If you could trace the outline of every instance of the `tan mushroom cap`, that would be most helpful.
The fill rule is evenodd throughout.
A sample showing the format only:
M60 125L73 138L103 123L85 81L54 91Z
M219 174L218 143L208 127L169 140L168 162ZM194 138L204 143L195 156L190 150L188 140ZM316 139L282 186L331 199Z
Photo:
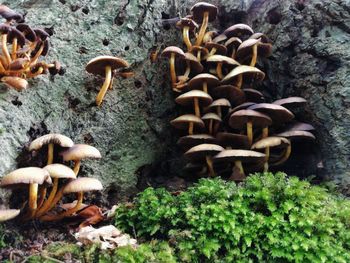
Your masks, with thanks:
M291 112L286 108L282 106L269 103L260 103L251 106L247 109L258 111L268 115L276 124L283 123L291 121L294 117L294 114Z
M212 42L213 40L213 38L217 37L219 33L218 32L214 30L215 31L209 31L204 34L203 41L204 44L208 42Z
M235 112L241 110L249 108L251 106L257 104L253 102L245 102L241 104L233 108L232 108L231 112Z
M111 66L112 70L114 70L120 68L129 67L129 64L124 60L120 58L112 56L99 56L97 57L92 59L87 63L86 67L86 71L92 74L105 76L105 69L107 66Z
M248 38L253 39L260 39L261 41L258 46L258 51L260 56L268 57L269 56L272 54L272 46L271 41L265 34L261 33L255 33Z
M45 170L41 168L33 167L28 167L26 168L21 168L14 171L4 176L1 180L0 187L12 187L21 186L27 184L37 184L41 185L45 183L46 184L51 184L52 182L49 173Z
M161 54L162 57L166 58L170 58L172 53L174 53L176 57L183 58L185 58L185 54L182 49L179 48L175 46L170 46L166 48L165 48Z
M190 160L191 161L198 161L202 160L206 158L206 156L212 156L224 150L225 149L221 146L214 144L202 144L195 146L190 149L184 154L186 158Z
M219 34L219 35L215 37L212 41L216 43L219 43L225 41L227 38L228 37L224 34Z
M221 63L233 66L237 66L241 65L235 60L229 57L221 55L213 55L207 58L207 62L216 63Z
M28 84L27 80L24 79L19 77L9 76L5 76L1 78L1 82L3 83L10 88L13 88L19 91L25 90L28 86Z
M215 143L216 139L212 136L208 134L195 134L193 135L188 135L180 138L177 142L177 144L184 148L190 148L197 145L201 144L208 143L210 144Z
M245 96L247 102L261 103L265 101L264 95L259 91L255 89L248 88L244 88L246 89L243 89Z
M175 99L176 103L181 104L179 105L186 106L191 105L194 103L194 99L197 98L199 102L200 105L205 106L209 105L213 101L212 97L208 94L200 90L191 90L179 96Z
M239 47L238 48L236 54L237 59L241 59L246 57L250 55L252 52L252 47L260 42L260 39L248 39L244 41L243 41Z
M285 98L274 101L272 104L274 104L282 106L288 109L291 109L297 107L302 107L307 103L306 99L305 99L301 97L287 97L289 98Z
M71 161L79 160L87 158L94 159L98 159L102 157L100 152L99 151L99 150L92 146L84 144L75 144L74 146L59 154L63 157L64 161Z
M265 156L265 154L258 152L250 150L231 149L227 149L219 153L213 158L214 162L231 162L238 161L238 160L244 163L256 163L262 160L264 160Z
M225 46L228 48L234 47L235 49L239 47L242 43L242 40L240 38L236 37L232 37L230 38L225 42Z
M210 22L216 19L217 14L218 10L217 7L211 4L203 2L199 2L197 3L191 7L191 11L193 15L193 19L197 21L202 21L204 16L204 13L207 12L209 13L209 22Z
M311 133L307 131L303 131L293 130L292 131L288 131L277 134L276 136L284 137L289 139L292 140L314 140L316 139L314 135Z
M235 105L243 103L245 98L245 95L243 90L239 88L232 85L221 85L212 89L211 91L213 98L217 99L221 98L225 98L230 101L231 105Z
M286 127L286 130L289 131L314 131L315 129L315 127L310 124L302 122L296 122L292 123Z
M186 52L185 55L184 60L189 61L191 69L192 69L197 73L198 73L202 72L204 68L202 64L198 61L197 57L195 57L192 53Z
M0 210L0 222L2 222L10 220L16 217L20 214L20 210L14 209L6 209L4 210Z
M75 179L67 184L64 188L63 192L64 194L73 193L85 192L94 191L99 191L103 189L102 183L97 179L93 178L84 177L80 177L80 178Z
M226 83L237 77L242 74L247 75L247 77L256 81L261 81L264 79L265 75L265 73L264 73L260 70L258 68L245 65L241 65L236 67L226 75L222 81L222 83Z
M209 53L208 49L204 47L200 46L199 46L193 45L195 46L192 46L191 50L190 50L192 54L197 55L197 52L200 52L201 54L201 58L204 59L204 57L208 55Z
M202 120L214 120L220 122L222 122L222 120L220 116L215 113L207 113L202 116Z
M253 39L261 39L261 42L264 43L271 43L271 41L265 34L258 32L256 33L255 33L248 38Z
M239 37L243 35L250 35L254 34L254 33L253 29L249 26L245 24L236 24L232 26L231 26L224 31L224 33L227 37L231 38L232 37Z
M41 149L44 145L47 145L51 143L59 145L62 147L71 147L75 144L74 143L69 137L59 134L47 134L45 135L40 137L31 142L31 143L29 146L29 151L37 150Z
M249 149L249 141L247 136L246 135L230 133L228 132L220 132L216 134L217 143L224 147L230 146L231 147L235 149Z
M227 49L224 45L214 42L206 42L205 44L205 48L209 50L209 51L214 48L216 49L215 55L216 54L225 55L227 53Z
M182 18L176 23L176 27L180 29L183 29L185 27L189 27L189 30L192 31L198 28L198 24L193 20L189 18L185 17L186 18Z
M216 87L220 82L218 78L210 74L206 73L201 73L203 74L199 74L191 79L189 82L189 88L192 89L202 89L203 87L203 83L206 82L208 87L209 88Z
M44 167L43 169L49 172L51 178L76 178L76 175L72 169L62 164L57 164L57 163L55 164L51 164Z
M286 147L290 145L290 141L287 139L283 137L271 136L272 137L267 137L260 140L256 142L252 145L251 149L255 150L255 149L259 150L264 149L268 147Z
M272 124L272 121L270 117L265 114L253 110L248 109L242 110L237 111L230 115L229 122L230 127L234 128L235 129L242 129L246 127L247 122L252 122L254 127L266 127Z
M218 99L212 102L205 110L207 111L211 109L214 109L219 107L224 108L231 108L231 102L224 98L220 98L222 99Z
M180 129L185 130L183 129L188 129L188 125L191 123L193 123L195 127L200 128L204 128L204 122L198 117L194 115L190 114L187 114L180 116L170 122L176 129Z

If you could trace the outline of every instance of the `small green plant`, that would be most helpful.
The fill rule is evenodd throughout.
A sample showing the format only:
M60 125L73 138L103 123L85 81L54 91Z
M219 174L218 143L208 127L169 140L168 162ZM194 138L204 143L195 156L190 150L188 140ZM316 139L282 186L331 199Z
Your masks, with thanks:
M168 241L173 247L180 262L345 262L350 262L350 202L339 196L328 193L325 188L311 185L294 177L289 178L283 173L272 174L266 173L251 175L244 184L237 186L231 182L226 182L220 179L204 179L178 196L173 196L163 189L147 189L136 198L133 206L121 206L117 210L115 223L117 227L142 240L160 239Z

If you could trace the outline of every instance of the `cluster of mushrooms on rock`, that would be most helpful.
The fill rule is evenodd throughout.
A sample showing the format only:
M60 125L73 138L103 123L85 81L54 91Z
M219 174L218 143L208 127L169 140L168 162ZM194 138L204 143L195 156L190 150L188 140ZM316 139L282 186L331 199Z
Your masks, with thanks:
M314 127L308 124L295 121L293 111L298 110L306 105L306 100L300 97L291 97L267 103L262 93L253 87L263 80L265 75L256 64L258 59L270 56L272 52L272 43L265 34L254 32L252 28L245 24L236 24L229 27L221 33L214 30L208 30L208 23L216 19L218 11L217 7L209 3L199 2L190 9L192 14L180 19L175 26L182 30L183 41L187 52L176 46L169 46L163 50L162 57L169 58L171 84L173 91L180 95L175 98L176 103L183 107L185 114L171 121L171 124L184 135L177 142L183 149L188 162L185 168L188 172L202 176L215 176L229 173L229 179L240 182L245 179L245 172L268 171L269 166L277 166L287 161L291 153L292 147L291 143L295 140L315 140L313 132Z

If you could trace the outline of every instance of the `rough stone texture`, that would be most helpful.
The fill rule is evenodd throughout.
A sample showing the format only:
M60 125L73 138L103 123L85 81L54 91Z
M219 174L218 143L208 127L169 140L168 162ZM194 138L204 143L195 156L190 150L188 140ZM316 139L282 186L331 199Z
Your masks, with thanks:
M47 76L42 76L30 82L31 88L21 93L3 88L0 95L0 175L20 166L25 166L38 161L26 151L24 146L33 139L48 132L59 132L71 137L75 142L88 143L100 149L103 156L102 161L87 161L83 163L82 174L101 178L108 189L110 201L135 193L138 187L146 186L148 181L142 180L137 184L138 178L149 176L151 182L163 184L169 177L177 185L184 182L173 177L179 169L179 151L174 146L177 136L168 123L177 114L169 84L169 79L166 63L159 61L152 63L149 58L151 52L169 45L181 45L180 33L172 26L162 24L162 20L188 14L190 6L196 1L154 0L99 1L47 0L11 0L3 3L16 10L27 13L26 20L31 24L52 30L54 34L51 38L52 47L47 60L59 59L66 68L65 75L51 79ZM260 64L268 76L261 88L269 98L279 98L291 95L300 95L310 100L307 114L299 116L304 120L313 122L318 129L318 141L320 148L313 148L316 157L311 160L314 165L321 157L324 167L323 175L336 180L346 187L349 182L350 124L349 118L350 90L349 70L350 52L350 5L348 0L272 1L253 0L227 1L209 1L220 6L220 18L215 25L220 30L234 23L247 22L257 31L265 32L274 42L274 55ZM109 91L101 108L94 107L93 101L103 80L87 74L84 70L85 64L93 57L106 54L120 56L130 63L136 75L131 79L116 79L113 91ZM302 170L304 175L317 173L316 169L304 159L303 165L288 169L297 174Z

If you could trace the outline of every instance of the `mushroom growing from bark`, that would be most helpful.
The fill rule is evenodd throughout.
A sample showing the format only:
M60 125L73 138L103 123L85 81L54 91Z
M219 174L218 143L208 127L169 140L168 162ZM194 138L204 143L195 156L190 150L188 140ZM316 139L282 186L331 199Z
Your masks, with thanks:
M218 78L210 74L206 73L201 73L203 74L199 74L193 78L189 81L189 88L192 89L201 89L206 93L208 93L208 89L213 88L219 85L220 82L219 82Z
M185 56L183 59L186 63L186 69L184 74L180 76L178 76L178 80L179 80L176 84L176 89L180 90L184 88L186 86L185 83L189 78L190 73L192 72L197 73L201 73L203 70L203 66L193 54L187 52L186 54L185 52Z
M243 90L232 85L221 85L214 88L213 88L211 92L214 99L218 99L223 98L227 99L231 104L232 105L238 105L244 102L245 98L245 94Z
M202 91L198 90L192 90L190 91L185 93L179 96L175 99L176 103L177 103L183 106L194 105L194 111L196 116L199 117L201 116L200 110L200 106L206 106L210 104L213 100L210 95Z
M195 128L199 129L203 129L205 127L204 123L200 118L195 115L191 114L186 114L181 116L180 116L170 122L176 129L184 130L188 130L188 134L191 135L192 135Z
M129 64L124 60L123 59L111 56L99 56L89 61L86 66L86 71L92 74L97 75L104 76L105 80L96 98L96 105L99 106L101 105L104 97L107 91L111 86L113 82L112 77L112 72L117 69L129 67Z
M231 107L231 106L230 102L226 99L225 98L221 98L214 101L206 108L207 111L212 109L216 111L217 115L221 118L226 115L223 114L224 110L226 111L224 112L228 112Z
M241 88L243 83L243 76L247 76L245 77L252 82L253 81L261 81L264 79L265 75L262 71L257 68L245 65L241 65L236 67L225 76L222 81L223 84L231 84L239 88ZM230 82L234 81L234 83L230 83Z
M218 115L214 113L206 113L206 114L202 116L202 120L206 123L206 126L210 135L215 135L217 132L219 128L219 126L222 121L221 117Z
M240 65L238 62L233 59L232 58L220 55L213 55L209 57L208 56L207 62L211 64L216 64L216 74L220 80L224 78L223 67L224 66L228 67L226 68L232 70L232 68L233 68Z
M190 51L192 47L192 44L189 35L190 32L194 32L198 27L198 25L196 22L189 18L181 18L176 24L176 26L181 29L182 29L183 35L183 40L185 44L187 47L188 51Z
M212 135L206 134L196 134L192 135L189 135L181 137L177 142L177 144L181 146L183 149L187 151L189 149L200 144L215 144L216 140Z
M232 54L230 56L231 58L235 58L236 53L237 49L242 43L241 39L237 37L230 37L225 43L225 45L228 51L228 54Z
M172 88L175 89L176 87L176 82L177 76L175 66L176 58L180 58L184 59L185 57L185 53L179 48L175 46L171 46L166 48L165 48L162 53L161 56L169 59L170 73Z
M253 29L249 26L245 24L236 24L231 26L224 31L224 33L228 38L235 37L239 37L240 39L244 39L241 37L250 36L255 33L254 32Z

